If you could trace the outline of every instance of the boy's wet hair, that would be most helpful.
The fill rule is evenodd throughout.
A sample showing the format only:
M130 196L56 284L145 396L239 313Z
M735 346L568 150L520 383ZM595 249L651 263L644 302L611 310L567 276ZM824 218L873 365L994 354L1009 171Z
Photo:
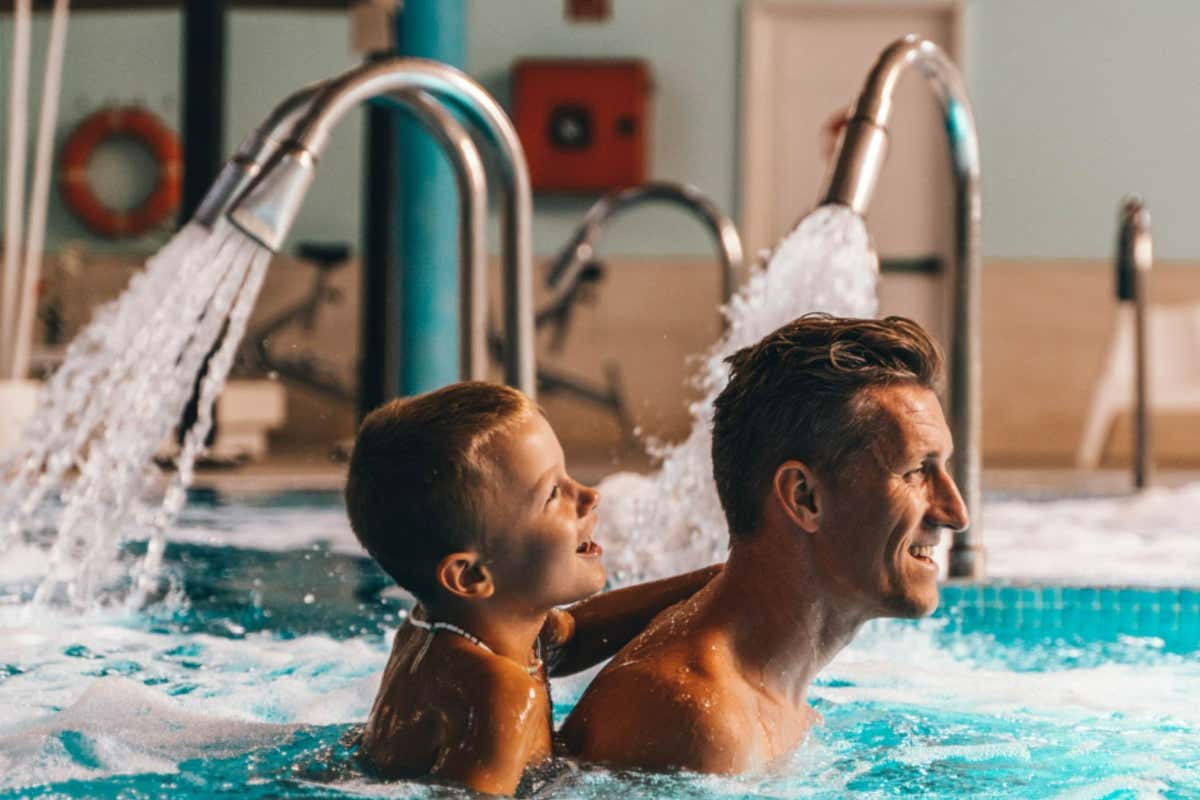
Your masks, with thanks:
M352 530L366 550L399 585L427 603L437 595L435 572L438 562L452 552L481 549L484 533L482 505L493 466L485 451L488 442L536 412L536 406L522 393L505 385L483 382L463 382L411 398L393 400L370 413L360 427L350 461L345 497Z
M917 323L897 315L880 320L843 318L809 313L726 358L732 373L728 384L715 401L712 449L714 479L733 539L757 529L764 499L780 463L792 459L801 461L836 484L838 469L849 454L863 449L878 433L876 407L867 388L908 383L938 391L943 359L938 346Z

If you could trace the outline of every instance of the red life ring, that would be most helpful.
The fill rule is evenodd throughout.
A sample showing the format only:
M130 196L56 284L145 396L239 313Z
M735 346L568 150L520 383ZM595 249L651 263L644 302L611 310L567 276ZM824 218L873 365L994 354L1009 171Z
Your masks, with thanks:
M181 197L182 158L179 141L169 128L150 112L139 107L112 107L99 110L86 117L72 133L64 145L60 155L60 186L66 205L90 230L111 238L130 237L141 235L168 219L178 208ZM158 164L156 184L150 194L139 206L129 209L114 209L104 205L95 195L88 181L88 165L96 147L105 140L114 136L129 136L144 144Z

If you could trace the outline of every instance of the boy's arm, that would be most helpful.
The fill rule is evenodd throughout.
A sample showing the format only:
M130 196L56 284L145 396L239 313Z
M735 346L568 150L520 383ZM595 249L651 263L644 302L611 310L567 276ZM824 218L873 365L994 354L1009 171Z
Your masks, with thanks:
M592 666L610 657L642 631L656 615L666 608L690 597L722 570L724 564L717 564L693 572L603 593L561 610L552 611L541 632L542 645L549 655L550 674L555 677L571 674Z
M537 718L537 714L531 714L531 694L527 687L501 679L488 686L477 685L474 689L480 693L480 702L474 704L474 710L458 741L448 745L431 771L438 780L465 786L482 794L513 795L527 765L534 754L537 739L533 724L528 721L530 717Z

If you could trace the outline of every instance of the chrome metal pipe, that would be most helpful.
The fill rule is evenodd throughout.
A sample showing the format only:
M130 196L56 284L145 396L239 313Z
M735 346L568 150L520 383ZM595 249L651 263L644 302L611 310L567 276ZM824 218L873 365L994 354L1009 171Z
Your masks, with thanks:
M1134 439L1133 480L1136 488L1144 489L1151 483L1153 469L1149 387L1149 361L1147 327L1147 285L1149 273L1153 263L1153 246L1150 227L1150 216L1141 197L1131 196L1123 201L1119 219L1119 232L1116 263L1118 300L1132 305L1134 336L1135 380L1134 387Z
M490 94L466 74L448 65L418 58L399 58L370 62L327 82L313 99L311 106L292 129L286 142L234 202L228 217L243 231L271 249L278 249L294 220L312 177L312 169L340 118L364 100L405 90L424 90L456 110L491 142L497 152L505 201L502 213L502 243L505 278L506 381L533 397L536 393L534 350L532 247L531 236L532 199L526 162L517 134L506 114Z
M316 93L322 88L324 82L317 82L301 88L276 105L264 121L241 142L233 157L225 163L211 187L202 200L192 218L194 222L211 229L229 204L249 183L284 140L285 135L307 109Z
M705 223L715 238L720 258L722 304L730 299L740 280L744 261L742 241L735 223L708 197L696 187L688 184L664 181L650 181L638 186L612 191L593 204L568 242L554 257L547 275L547 286L556 293L550 305L562 300L561 295L568 291L576 276L594 256L596 242L609 220L621 211L646 202L657 201L668 202L689 211Z
M941 48L912 34L894 42L883 51L871 71L843 131L821 203L843 204L864 215L887 153L887 131L896 87L909 68L915 68L929 80L941 103L951 156L955 185L955 245L952 302L953 311L949 377L949 399L951 426L957 450L954 462L954 476L966 502L972 521L970 529L954 533L949 562L949 576L981 578L984 572L981 509L981 270L981 204L978 138L971 105L959 71Z

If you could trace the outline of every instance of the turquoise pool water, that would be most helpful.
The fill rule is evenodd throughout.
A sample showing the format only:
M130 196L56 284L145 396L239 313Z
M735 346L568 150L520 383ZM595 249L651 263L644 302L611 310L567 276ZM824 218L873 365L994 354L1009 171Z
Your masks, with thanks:
M347 735L368 710L391 638L408 604L369 561L355 555L336 495L294 494L229 500L215 495L195 496L166 552L170 581L160 602L138 613L97 612L84 618L27 614L21 602L28 590L17 568L0 569L0 797L456 797L460 792L409 784L379 784L357 770ZM927 621L874 623L820 676L812 695L826 722L791 758L760 774L730 778L643 774L564 765L544 778L537 793L554 798L953 797L1094 798L1200 798L1200 592L1193 588L970 585L944 587L940 610ZM556 712L561 719L587 682L585 676L554 683Z

